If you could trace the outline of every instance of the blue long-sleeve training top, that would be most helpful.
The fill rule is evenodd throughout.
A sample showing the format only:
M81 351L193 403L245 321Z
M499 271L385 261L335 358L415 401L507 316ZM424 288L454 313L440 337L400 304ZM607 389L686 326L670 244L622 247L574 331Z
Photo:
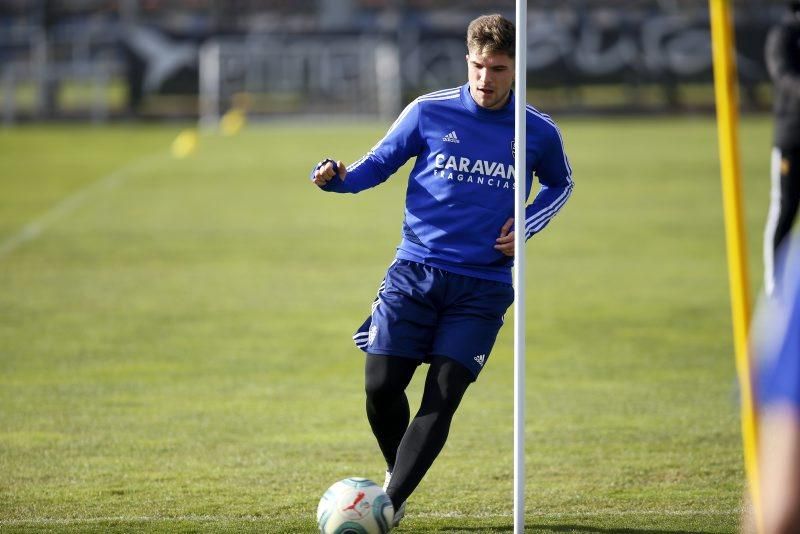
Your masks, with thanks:
M321 189L339 193L356 193L382 183L411 158L417 158L408 180L402 238L395 257L425 264L462 275L510 283L513 259L494 249L502 227L514 214L514 95L503 109L491 110L480 107L470 95L469 84L420 96L407 106L383 138L362 158L348 166L345 180L335 177ZM568 200L573 188L572 173L558 128L550 117L527 105L526 188L530 197L533 174L537 177L540 187L536 197L526 208L526 240L543 229Z

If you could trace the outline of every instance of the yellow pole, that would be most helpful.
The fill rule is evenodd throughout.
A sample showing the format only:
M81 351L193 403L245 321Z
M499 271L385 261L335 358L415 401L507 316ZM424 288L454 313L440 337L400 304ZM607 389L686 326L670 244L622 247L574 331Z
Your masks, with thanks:
M736 366L741 393L741 420L745 467L756 524L757 531L762 532L757 456L757 422L754 408L748 338L750 313L750 305L745 237L744 233L738 134L738 98L734 40L730 0L709 0L710 4L717 120L727 251Z

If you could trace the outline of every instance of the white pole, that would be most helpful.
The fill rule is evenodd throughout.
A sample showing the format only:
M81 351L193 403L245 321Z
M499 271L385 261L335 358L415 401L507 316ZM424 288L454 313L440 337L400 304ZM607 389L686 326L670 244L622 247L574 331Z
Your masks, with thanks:
M514 534L523 534L525 519L525 455L524 451L525 433L525 291L525 247L526 161L526 104L527 0L516 0L515 89L515 248L514 275L515 288L514 329Z
M213 39L201 45L199 52L199 125L202 129L210 130L216 129L219 125L221 110L221 45L220 41Z

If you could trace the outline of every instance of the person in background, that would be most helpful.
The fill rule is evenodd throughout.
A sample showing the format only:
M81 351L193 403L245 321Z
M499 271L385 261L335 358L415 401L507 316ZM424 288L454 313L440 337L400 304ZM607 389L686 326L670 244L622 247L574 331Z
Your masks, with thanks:
M792 0L782 21L769 32L766 45L766 59L768 70L774 84L774 143L771 160L771 185L770 206L764 236L764 265L765 269L764 284L767 295L771 294L774 288L774 271L775 257L792 229L800 201L800 0Z
M771 295L762 299L754 321L753 335L757 371L756 393L759 422L759 456L762 518L765 534L800 533L800 236L784 242L776 265L773 291Z

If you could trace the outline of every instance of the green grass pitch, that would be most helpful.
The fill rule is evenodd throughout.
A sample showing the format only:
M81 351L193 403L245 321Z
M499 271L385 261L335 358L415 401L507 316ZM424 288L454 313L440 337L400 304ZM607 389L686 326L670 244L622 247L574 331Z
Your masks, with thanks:
M405 179L402 172L379 188L354 196L324 195L306 180L310 166L327 154L352 162L381 137L385 124L255 125L233 137L202 135L196 154L177 161L168 152L178 126L32 126L0 131L0 532L312 532L317 501L330 483L350 475L382 480L383 466L363 413L362 356L349 337L365 316L400 236ZM547 230L528 243L527 524L530 532L628 533L735 532L739 519L743 480L715 126L711 118L564 119L560 122L577 183L573 199ZM400 532L509 532L512 526L512 328L509 320L482 375L465 397L443 453L411 499ZM744 119L741 132L751 275L754 295L760 283L761 229L768 201L769 119ZM418 401L422 372L409 388L413 411Z

